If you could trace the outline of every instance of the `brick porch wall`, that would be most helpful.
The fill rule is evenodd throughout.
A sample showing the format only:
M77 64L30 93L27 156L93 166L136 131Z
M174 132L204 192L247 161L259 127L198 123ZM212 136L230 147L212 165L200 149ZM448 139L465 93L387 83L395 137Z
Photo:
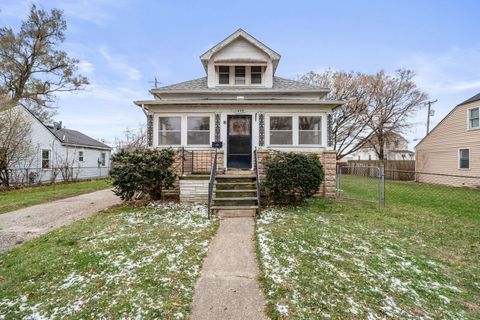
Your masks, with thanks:
M320 186L318 193L318 195L328 198L332 198L336 197L336 152L332 150L333 151L323 151L316 153L323 166L324 172L324 180ZM265 177L265 172L263 164L263 160L270 154L273 154L282 151L266 150L258 150L257 154L259 165L259 173L260 183ZM306 151L301 153L307 153Z

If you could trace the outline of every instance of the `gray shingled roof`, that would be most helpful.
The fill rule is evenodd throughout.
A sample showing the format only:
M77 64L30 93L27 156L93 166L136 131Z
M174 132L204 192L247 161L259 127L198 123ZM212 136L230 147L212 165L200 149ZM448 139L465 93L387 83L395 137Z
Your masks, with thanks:
M478 101L480 100L480 93L476 95L459 104L460 105L461 105L473 102Z
M47 126L47 127L58 139L64 143L74 145L89 147L106 148L110 149L109 146L86 135L78 131L64 128L58 129L53 128L55 127Z
M233 90L238 91L243 90L248 91L261 90L265 90L265 88L259 87L224 87L208 88L207 81L207 77L204 77L192 80L178 83L158 88L152 91L181 91L186 90L184 91L206 90L214 92L217 91L226 91ZM273 87L269 90L283 90L287 91L296 90L325 90L325 88L318 87L301 82L283 78L274 76L273 81Z

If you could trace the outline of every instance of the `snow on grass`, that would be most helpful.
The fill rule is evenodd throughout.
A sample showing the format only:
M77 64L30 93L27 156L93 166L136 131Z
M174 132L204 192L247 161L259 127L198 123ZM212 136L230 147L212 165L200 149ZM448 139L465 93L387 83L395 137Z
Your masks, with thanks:
M76 224L71 226L73 230L66 228L60 232L55 232L47 236L52 238L52 243L38 243L38 250L52 251L52 246L65 241L62 237L69 237L68 243L74 243L74 247L60 248L49 257L41 257L42 261L35 266L30 266L34 274L39 273L39 269L45 270L40 278L27 274L10 283L7 294L0 295L0 319L9 318L40 319L77 318L110 318L127 319L160 318L185 319L188 315L195 282L200 272L202 262L215 229L216 221L207 219L205 206L170 203L155 203L144 209L124 209L103 217L97 217L88 230L75 231ZM28 263L28 253L24 256Z
M344 218L338 219L340 215L334 216L321 212L297 214L299 209L290 209L272 208L263 211L257 222L257 242L264 286L268 302L270 315L275 318L356 318L379 319L391 318L412 319L462 319L466 313L451 303L457 294L462 293L462 289L456 286L445 272L446 265L423 256L416 256L403 241L396 238L390 229L386 232L370 229L369 225L347 224Z

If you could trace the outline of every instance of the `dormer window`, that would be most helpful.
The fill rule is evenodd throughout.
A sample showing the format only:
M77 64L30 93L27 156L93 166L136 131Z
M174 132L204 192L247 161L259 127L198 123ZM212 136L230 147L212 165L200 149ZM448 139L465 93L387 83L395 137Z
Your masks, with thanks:
M262 67L260 66L252 66L251 69L251 84L261 84L262 82Z
M227 84L227 86L230 82L230 67L228 66L219 66L219 84Z
M244 66L235 66L235 84L245 84L246 82L246 67Z

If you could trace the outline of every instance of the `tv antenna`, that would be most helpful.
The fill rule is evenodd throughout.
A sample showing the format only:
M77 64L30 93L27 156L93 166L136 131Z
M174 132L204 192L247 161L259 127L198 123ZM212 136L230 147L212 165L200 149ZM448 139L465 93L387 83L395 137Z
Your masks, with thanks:
M150 83L154 84L154 87L155 89L158 88L158 84L160 84L162 83L158 81L156 76L153 81L148 81L148 83Z

